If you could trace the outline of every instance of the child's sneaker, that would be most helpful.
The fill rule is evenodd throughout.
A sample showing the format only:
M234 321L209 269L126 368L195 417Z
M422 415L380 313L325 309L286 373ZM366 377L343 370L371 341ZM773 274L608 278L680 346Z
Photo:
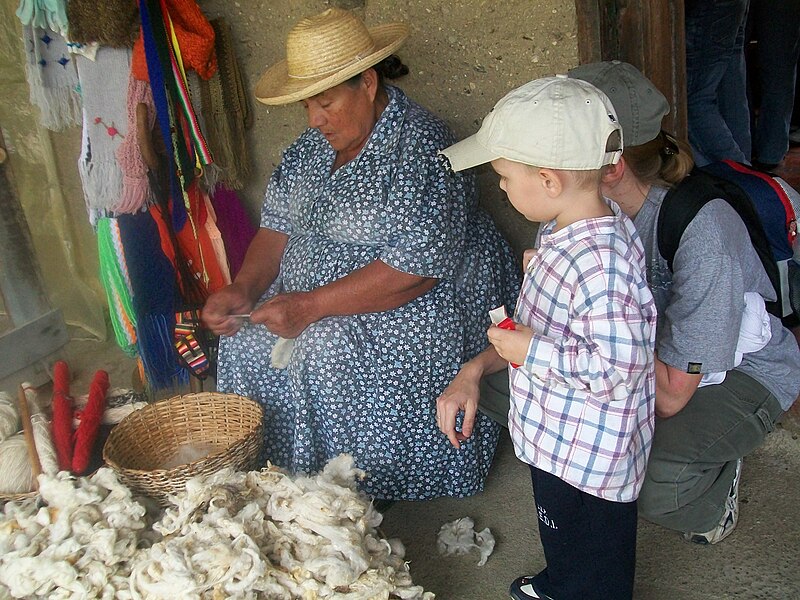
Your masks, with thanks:
M734 478L727 498L724 512L717 526L713 529L704 533L688 532L683 534L685 540L695 543L705 545L719 543L732 533L738 522L738 515L739 511L738 500L738 490L743 460L740 457L737 461Z
M538 599L543 600L553 600L548 596L537 594L533 587L532 582L534 578L531 576L524 576L518 578L512 582L509 591L511 597L515 600L534 600Z

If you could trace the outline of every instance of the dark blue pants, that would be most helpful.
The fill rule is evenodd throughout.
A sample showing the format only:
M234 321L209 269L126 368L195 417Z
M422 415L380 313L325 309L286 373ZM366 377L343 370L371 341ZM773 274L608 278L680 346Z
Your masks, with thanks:
M696 163L700 166L723 159L729 159L749 163L751 152L750 117L747 99L744 53L745 27L749 0L685 0L685 11L688 132Z
M604 500L581 491L558 478L531 466L532 480L537 510L540 536L547 564L546 568L534 578L533 585L538 594L548 596L554 600L624 600L632 598L635 567L637 524L637 502L621 503Z
M754 138L753 157L763 163L776 164L782 161L789 147L788 137L794 103L796 70L800 51L800 4L795 0L754 0L752 4L755 33L757 40L757 60L756 75L759 79L760 89L760 101Z

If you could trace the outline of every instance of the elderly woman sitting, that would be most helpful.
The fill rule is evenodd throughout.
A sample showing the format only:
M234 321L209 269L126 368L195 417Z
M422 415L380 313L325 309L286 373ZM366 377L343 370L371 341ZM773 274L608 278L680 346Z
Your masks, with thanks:
M437 151L456 141L444 123L408 98L400 89L383 84L387 64L398 66L394 52L408 36L405 24L391 24L367 29L357 17L344 10L332 9L296 24L287 38L287 59L267 70L256 87L256 98L269 105L302 101L310 127L288 148L269 182L261 214L261 227L233 284L210 297L203 312L206 325L224 336L219 346L218 389L255 398L265 407L265 459L294 471L313 472L338 453L349 452L367 473L362 489L378 498L419 500L442 496L467 496L481 490L497 444L498 427L487 418L479 418L469 442L456 450L437 429L435 400L462 365L484 347L489 309L514 301L519 277L511 251L486 215L478 210L474 179L453 173ZM270 354L280 338L295 340L285 370L270 365ZM233 316L250 313L249 321Z

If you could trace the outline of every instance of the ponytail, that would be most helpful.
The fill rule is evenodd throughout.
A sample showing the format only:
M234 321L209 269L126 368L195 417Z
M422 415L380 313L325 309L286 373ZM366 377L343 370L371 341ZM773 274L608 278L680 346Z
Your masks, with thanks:
M647 185L658 185L670 187L680 182L687 176L694 166L694 162L691 149L687 143L662 130L658 136L649 142L636 146L625 148L623 153L626 163L636 177L643 183Z

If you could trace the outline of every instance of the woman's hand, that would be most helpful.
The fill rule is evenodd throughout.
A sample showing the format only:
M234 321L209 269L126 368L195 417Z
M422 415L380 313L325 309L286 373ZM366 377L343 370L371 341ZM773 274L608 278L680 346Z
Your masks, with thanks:
M445 434L455 448L461 448L460 444L472 435L478 408L480 392L480 381L483 376L492 374L508 367L506 361L499 357L492 345L488 347L465 364L464 364L454 379L437 399L436 422L441 432ZM464 414L461 432L457 431L455 427L458 414L462 410Z
M245 314L250 312L254 303L246 292L244 287L237 283L233 283L209 296L201 312L201 318L206 327L218 335L232 336L241 328L242 318L229 316L236 314Z
M455 448L460 448L462 442L469 438L472 433L479 403L479 385L483 372L474 359L464 365L449 385L437 399L436 404L436 421L439 428L448 438ZM464 412L462 427L460 432L455 429L457 415L460 411Z
M487 334L489 341L493 346L498 355L507 361L519 365L524 364L533 333L531 329L515 322L515 330L506 330L493 325L488 329Z
M292 339L297 337L311 324L319 320L313 300L313 294L309 292L290 292L276 295L254 310L250 317L251 322L265 325L271 332L283 338Z

